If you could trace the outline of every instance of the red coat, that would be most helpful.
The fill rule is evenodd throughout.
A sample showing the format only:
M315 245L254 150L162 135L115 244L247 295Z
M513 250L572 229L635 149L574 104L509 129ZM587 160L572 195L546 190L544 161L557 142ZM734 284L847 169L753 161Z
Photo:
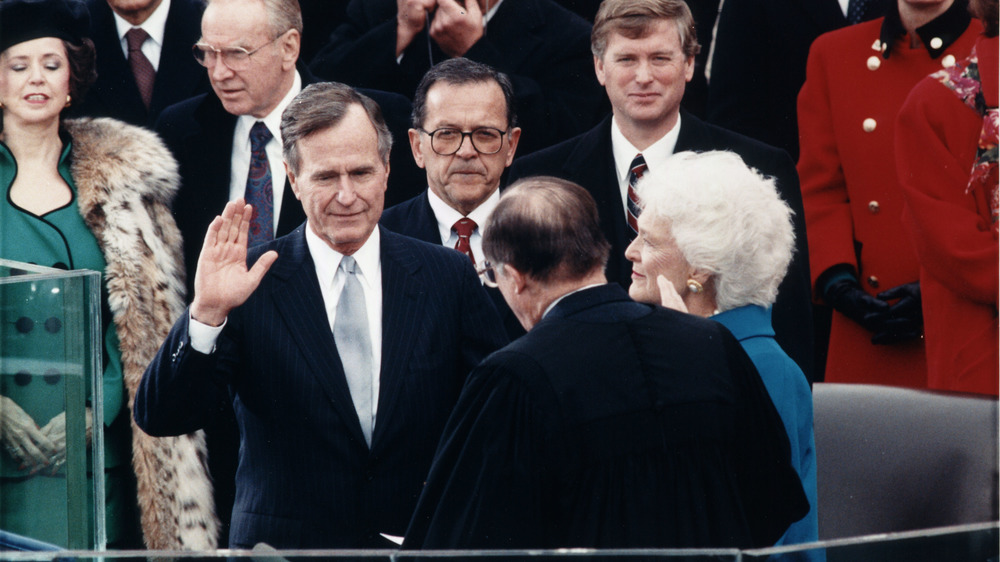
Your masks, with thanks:
M924 77L967 56L982 29L979 21L972 21L961 35L934 59L926 47L911 48L908 34L898 38L892 46L889 59L882 58L878 42L884 19L879 19L823 34L813 43L808 60L806 81L798 97L801 155L798 163L809 243L811 274L817 298L822 287L815 287L817 277L833 265L847 264L855 268L863 288L872 296L898 285L918 281L919 269L915 251L901 224L903 200L897 179L894 154L894 126L897 113L911 88ZM922 340L893 345L871 345L871 332L835 311L831 331L825 380L833 382L860 382L915 387L926 387L926 362Z
M1000 333L998 329L998 296L1000 281L997 231L990 212L990 194L980 189L966 192L984 119L935 78L928 77L914 89L900 113L897 128L897 161L905 202L904 224L916 247L919 256L928 362L928 384L932 388L998 395ZM980 38L976 45L983 93L988 108L998 106L998 38Z

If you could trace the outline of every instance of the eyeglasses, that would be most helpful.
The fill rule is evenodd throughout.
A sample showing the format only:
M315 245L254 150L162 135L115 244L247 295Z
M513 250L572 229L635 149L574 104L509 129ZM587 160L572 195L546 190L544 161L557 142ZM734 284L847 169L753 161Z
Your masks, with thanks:
M423 129L417 129L431 137L431 146L435 153L446 156L456 154L463 144L465 137L469 136L473 147L478 153L489 155L499 152L503 143L503 136L508 132L490 127L480 127L469 132L465 132L458 129L445 127L430 132Z
M485 259L477 268L476 271L485 286L492 288L498 287L495 266Z
M265 47L271 44L285 34L281 33L266 43L250 51L241 47L228 47L218 48L206 43L196 43L192 49L195 60L201 65L207 68L212 68L221 60L224 65L234 71L246 70L250 62L250 57Z

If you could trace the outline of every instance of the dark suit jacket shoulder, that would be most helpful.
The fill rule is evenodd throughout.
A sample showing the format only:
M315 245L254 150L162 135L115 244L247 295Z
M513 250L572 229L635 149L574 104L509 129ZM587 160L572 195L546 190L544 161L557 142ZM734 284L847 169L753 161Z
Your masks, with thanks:
M121 47L113 13L106 0L88 0L87 5L91 15L90 34L97 52L96 67L98 76L83 102L70 109L73 116L104 116L116 118L137 125L152 128L163 109L170 105L201 93L211 91L206 71L192 57L191 48L200 36L200 21L204 5L200 0L172 0L166 20L163 43L149 110L143 104L130 67Z
M798 176L793 163L786 152L750 138L706 123L682 109L681 126L674 152L728 150L739 154L746 164L763 174L774 177L779 193L792 209L796 244L792 263L779 290L778 299L774 306L774 323L778 341L810 378L814 370L808 249ZM576 182L588 190L594 197L599 207L602 230L612 246L606 271L609 280L617 282L627 289L631 282L631 263L623 256L628 244L625 214L616 173L611 140L611 115L597 126L583 134L540 152L515 160L509 172L509 182L533 175L552 175Z
M251 297L231 313L212 355L197 353L188 344L186 316L176 324L141 382L133 414L138 424L151 435L185 434L207 423L218 395L229 393L242 436L230 538L232 547L250 547L262 541L279 548L368 548L389 546L377 533L403 534L428 470L435 445L469 371L489 353L507 343L498 318L469 262L457 253L383 230L380 250L383 294L382 360L376 421L370 450L365 443L333 335L302 225L289 235L252 249L247 262L254 262L263 251L276 250L280 256Z

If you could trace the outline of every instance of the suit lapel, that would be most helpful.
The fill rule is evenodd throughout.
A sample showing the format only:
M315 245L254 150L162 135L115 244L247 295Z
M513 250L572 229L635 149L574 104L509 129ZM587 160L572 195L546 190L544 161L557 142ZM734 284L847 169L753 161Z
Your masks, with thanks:
M319 383L357 442L365 444L364 438L332 333L314 266L306 245L304 225L286 238L288 246L277 248L283 259L276 262L269 274L277 278L272 294L275 307L284 320L290 336L305 357L311 375L316 377Z
M383 336L378 411L373 438L373 449L378 444L380 435L384 433L386 424L391 418L405 376L410 372L408 367L421 322L425 315L424 304L426 297L417 274L422 265L418 257L401 244L400 236L380 227L383 295Z
M134 122L146 122L147 111L143 104L130 67L122 50L113 13L105 1L98 4L90 4L94 8L93 38L97 56L97 71L102 80L95 82L94 92L90 93L103 99L106 107L113 108L120 115L134 116Z
M198 85L203 80L207 80L206 70L195 63L191 54L191 46L198 40L197 24L191 23L200 21L200 15L197 10L190 9L186 2L174 1L171 5L165 26L165 34L151 102L151 113L157 114L167 106L192 96L198 93Z
M587 186L598 206L602 228L613 248L606 270L609 279L620 283L627 287L630 281L631 265L624 258L624 251L629 243L626 233L627 227L618 178L616 172L611 139L611 130L612 122L610 114L602 123L583 136L577 146L567 159L563 171L564 177L575 178L582 185Z

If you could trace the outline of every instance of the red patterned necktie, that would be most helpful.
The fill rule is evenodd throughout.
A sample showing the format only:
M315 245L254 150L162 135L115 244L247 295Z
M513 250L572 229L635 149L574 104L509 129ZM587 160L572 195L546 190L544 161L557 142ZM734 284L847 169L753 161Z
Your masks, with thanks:
M462 218L453 225L452 230L458 234L458 240L455 249L467 255L475 266L476 263L473 254L470 241L471 235L478 225L472 220L468 218Z
M263 122L259 121L253 125L250 133L251 147L251 160L245 194L246 203L253 206L253 214L251 219L248 244L251 246L273 240L273 195L271 174L265 146L273 137Z
M126 34L128 53L128 60L144 105L148 110L150 106L155 78L155 71L151 63L141 51L142 44L149 38L148 33L141 28L132 28Z
M637 183L647 168L645 161L641 153L639 153L630 164L628 176L627 207L628 237L630 241L636 237L638 231L637 220L641 212L639 201L636 191L636 187Z

